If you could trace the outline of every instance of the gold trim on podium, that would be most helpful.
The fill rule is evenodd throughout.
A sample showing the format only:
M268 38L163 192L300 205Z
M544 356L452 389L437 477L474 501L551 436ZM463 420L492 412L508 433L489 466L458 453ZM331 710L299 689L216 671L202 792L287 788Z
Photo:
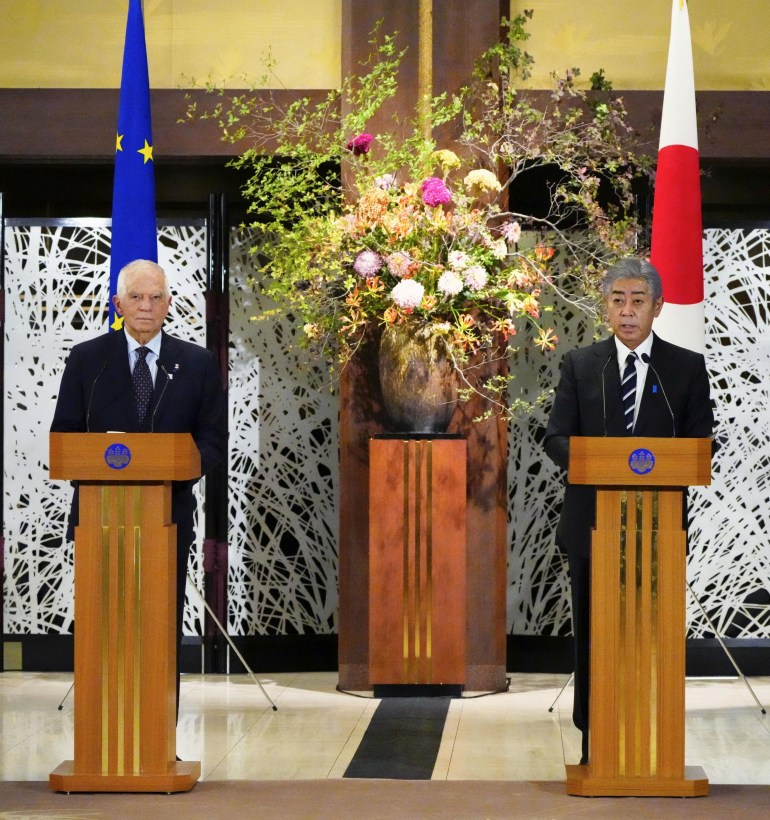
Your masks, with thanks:
M567 767L567 794L584 796L703 796L708 794L708 781L701 767L685 767L685 648L686 534L682 526L683 486L710 483L711 440L705 439L605 438L572 438L570 445L570 482L597 485L596 526L592 537L589 765ZM641 474L630 470L631 453L646 449L655 457L654 467Z
M184 434L51 434L51 478L79 480L79 521L75 541L75 611L74 760L64 762L49 775L49 787L58 792L175 792L191 790L200 775L200 763L176 761L176 532L171 520L171 481L198 477L201 460L191 436ZM130 450L130 462L119 470L108 465L104 453L116 443Z

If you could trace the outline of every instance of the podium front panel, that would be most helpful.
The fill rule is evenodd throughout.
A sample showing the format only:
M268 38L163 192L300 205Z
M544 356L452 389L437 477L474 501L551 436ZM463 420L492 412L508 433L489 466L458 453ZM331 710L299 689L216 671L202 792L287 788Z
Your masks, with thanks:
M462 439L373 439L370 444L370 529L369 650L370 682L374 685L407 684L465 685L467 657L466 554L466 442Z

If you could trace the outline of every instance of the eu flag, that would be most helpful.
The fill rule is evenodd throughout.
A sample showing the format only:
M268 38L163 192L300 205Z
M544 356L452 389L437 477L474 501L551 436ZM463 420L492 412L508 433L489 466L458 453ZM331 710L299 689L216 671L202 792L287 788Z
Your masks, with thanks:
M111 297L116 293L118 273L127 263L136 259L146 259L157 262L157 239L149 77L141 0L129 0L120 93L114 174L110 278L110 327L118 330L122 325L122 318L117 316Z

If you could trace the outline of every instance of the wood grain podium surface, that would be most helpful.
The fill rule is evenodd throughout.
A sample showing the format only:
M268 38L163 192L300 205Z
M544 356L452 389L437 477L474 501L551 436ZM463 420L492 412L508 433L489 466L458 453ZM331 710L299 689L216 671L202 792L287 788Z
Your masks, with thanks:
M74 759L65 761L48 776L51 789L68 792L175 792L191 790L200 775L200 763L176 761L176 529L171 519L171 478L195 477L200 472L200 457L189 434L79 434L51 433L51 477L79 480L79 522L75 534L75 612Z

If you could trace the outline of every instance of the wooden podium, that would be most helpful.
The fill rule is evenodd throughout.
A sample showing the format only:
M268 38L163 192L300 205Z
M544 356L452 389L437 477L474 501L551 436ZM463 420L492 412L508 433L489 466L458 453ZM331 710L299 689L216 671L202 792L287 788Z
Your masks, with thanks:
M466 684L467 645L466 542L466 440L459 438L371 438L370 443L369 627L369 675L372 686L405 685L442 685L462 688Z
M52 433L50 439L50 478L79 481L79 520L75 540L75 610L74 761L65 761L49 775L49 786L57 792L178 792L191 790L200 775L200 762L177 762L176 758L176 528L171 522L171 481L197 478L200 474L200 455L190 434Z
M592 535L589 765L567 767L567 794L585 796L702 796L708 794L708 781L701 767L685 767L685 650L686 534L682 525L683 487L710 484L711 440L679 438L607 438L573 437L570 441L569 483L597 486L596 527Z

